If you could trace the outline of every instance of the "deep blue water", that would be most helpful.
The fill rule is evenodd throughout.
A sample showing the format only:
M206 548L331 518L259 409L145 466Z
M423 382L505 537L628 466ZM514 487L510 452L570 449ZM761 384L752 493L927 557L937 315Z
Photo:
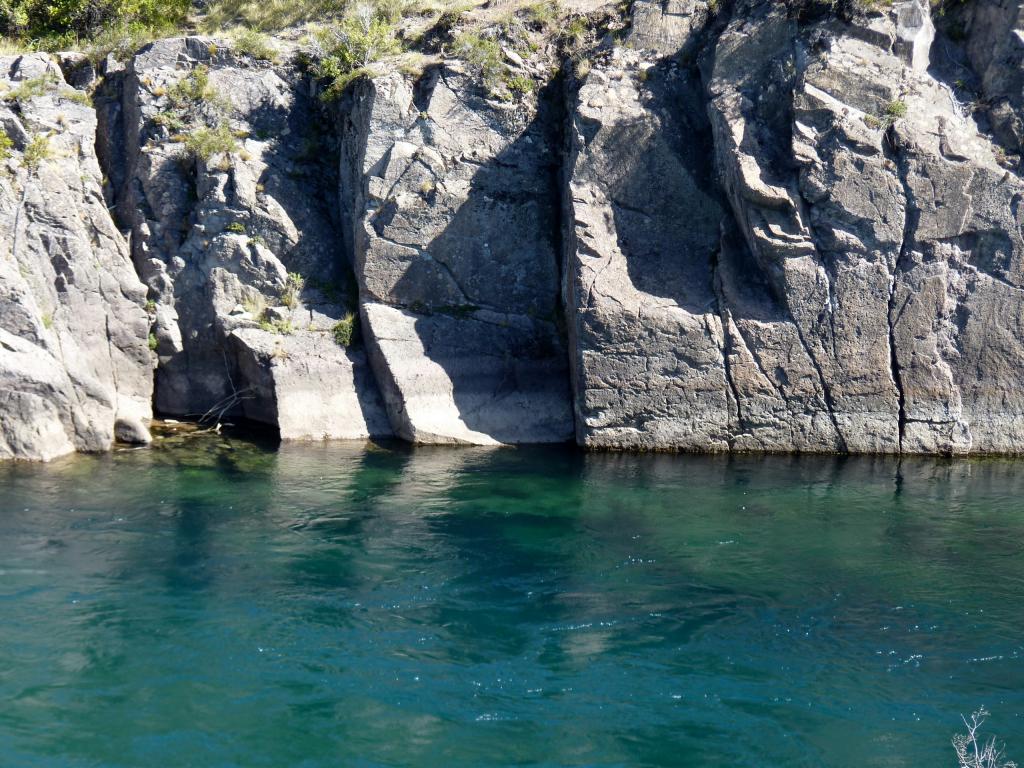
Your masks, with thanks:
M186 440L183 446L0 468L0 764L14 766L857 766L956 766L949 742L964 714L984 704L1010 756L1024 761L1024 461L590 455L567 449L422 449L332 445L267 447L232 438Z

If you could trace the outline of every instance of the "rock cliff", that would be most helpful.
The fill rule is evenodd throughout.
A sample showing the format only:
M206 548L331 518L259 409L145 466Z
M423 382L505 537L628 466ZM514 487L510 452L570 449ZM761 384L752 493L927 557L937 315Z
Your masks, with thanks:
M74 450L105 450L116 439L145 443L152 410L177 417L246 418L275 426L283 439L398 437L417 443L505 444L575 440L585 447L644 450L965 453L1024 453L1024 248L1020 154L1024 143L1020 4L994 0L959 3L786 0L634 0L628 13L589 5L556 36L510 18L478 31L496 62L445 40L416 68L383 62L329 96L290 41L271 62L214 37L156 40L120 63L110 57L97 68L73 55L5 57L0 79L0 229L0 457L47 459Z
M111 219L101 189L102 174L94 150L97 123L95 112L81 94L68 86L57 63L48 56L39 54L17 57L0 57L0 288L0 457L47 460L74 450L95 451L108 449L116 437L131 442L148 442L154 360L147 344L150 323L145 311L146 292L132 267L126 242Z

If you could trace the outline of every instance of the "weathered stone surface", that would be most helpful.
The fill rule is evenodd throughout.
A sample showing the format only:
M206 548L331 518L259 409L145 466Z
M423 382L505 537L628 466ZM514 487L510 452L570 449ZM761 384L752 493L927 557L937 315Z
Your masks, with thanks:
M461 318L442 313L422 314L383 304L364 304L365 324L375 329L371 357L381 375L381 385L397 435L416 443L465 443L485 445L566 441L571 434L564 377L552 379L552 341L556 329L521 316L478 309L471 317Z
M712 11L711 4L705 0L635 0L632 6L632 16L628 39L629 46L663 55L689 54L698 46L700 32Z
M73 450L96 451L107 449L115 438L115 423L132 422L142 432L151 412L153 358L147 346L148 320L144 310L145 292L132 268L126 243L111 221L101 191L101 173L93 148L96 126L95 113L64 80L58 66L45 54L0 58L0 130L13 142L0 172L0 458L50 459Z
M570 127L566 201L566 301L570 331L578 441L592 447L727 450L734 420L723 356L724 337L712 281L712 259L718 247L723 211L711 181L701 97L690 74L669 63L655 66L637 53L616 51L592 70L576 94Z
M934 34L925 2L899 2L879 15L853 22L870 31L890 31L889 36L862 34L836 22L802 30L777 4L753 3L738 12L718 41L708 83L720 176L751 252L772 290L787 309L820 379L825 402L844 449L854 451L957 452L1006 450L1018 435L1023 392L1008 379L1024 362L1015 334L1004 332L997 315L1012 327L1020 321L1016 296L1021 250L1016 211L1021 182L996 164L991 145L957 106L948 89L928 75L926 52Z
M880 132L874 139L843 114L842 98L855 87L873 101L874 113L895 95L895 85L881 79L860 83L869 68L841 66L816 68L814 58L801 73L797 59L810 53L786 7L769 3L752 3L738 11L716 44L708 85L719 175L756 264L792 321L812 366L818 371L823 399L842 448L855 451L893 452L899 449L899 393L892 378L887 317L892 270L899 252L904 226L904 204L898 179L886 171ZM877 60L884 55L876 46L850 35L834 42Z
M802 343L798 329L785 308L775 298L742 240L731 230L723 239L715 271L716 284L725 337L726 366L733 399L736 404L736 419L730 447L736 450L801 451L831 452L841 450L840 436L830 413L820 375Z
M240 371L249 391L242 393L244 414L247 418L279 427L280 437L285 440L348 439L389 436L391 431L386 413L362 351L342 349L329 335L318 333L272 335L251 327L241 327L231 333L230 340L236 344Z
M999 167L992 143L928 70L935 31L927 2L908 0L843 20L826 11L809 14L788 3L743 1L709 34L693 24L672 26L676 37L650 37L649 49L663 53L669 42L689 58L706 45L703 94L674 83L675 56L653 66L640 54L618 50L594 62L571 107L566 201L567 293L579 439L584 445L673 449L963 453L1017 450L1024 391L1011 380L1024 362L1019 341L1020 228L1016 212L1021 180ZM634 45L655 16L684 9L654 2L634 20ZM698 147L714 147L715 172L705 170ZM713 138L693 112L706 106ZM722 189L730 211L721 212L715 188Z
M342 196L360 285L364 334L396 433L416 442L508 443L561 441L571 438L572 426L565 349L557 331L558 267L556 123L543 96L539 108L525 101L515 109L486 101L477 83L453 64L431 69L415 84L396 74L360 84L344 107Z
M1011 151L1020 152L1024 147L1024 53L1024 7L1014 0L974 0L954 10L954 23L958 32L965 37L965 50L968 61L978 81L979 89L984 96L987 109L996 138Z
M333 340L332 326L344 317L351 278L337 226L336 170L308 84L294 68L235 55L225 42L193 37L158 41L136 54L124 72L121 103L108 110L110 124L123 123L125 162L117 209L132 228L133 258L156 303L155 332L160 363L157 374L156 409L169 414L241 414L278 426L282 438L363 438L389 431L379 418L380 400L361 349L342 350ZM188 141L220 130L234 136L234 151L189 152Z

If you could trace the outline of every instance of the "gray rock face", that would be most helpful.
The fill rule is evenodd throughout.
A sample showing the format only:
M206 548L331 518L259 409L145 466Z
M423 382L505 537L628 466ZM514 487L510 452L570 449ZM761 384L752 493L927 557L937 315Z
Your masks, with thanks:
M573 427L566 368L566 353L558 331L557 122L543 112L552 105L506 107L484 100L476 83L453 64L430 70L415 84L396 74L363 83L344 107L342 197L361 291L363 330L395 433L414 442L508 443L564 441L571 437Z
M578 437L585 445L693 450L775 450L951 453L1019 450L1021 391L1011 380L1023 362L1017 334L1019 268L1018 177L999 168L993 148L945 85L927 73L935 31L927 3L911 0L844 22L822 13L804 19L785 3L738 2L729 18L701 39L697 4L653 4L634 20L634 44L648 42L649 54L664 53L669 42L688 57L704 46L704 93L688 94L686 85L673 85L675 56L651 67L642 54L618 51L595 65L577 90L571 116L567 184L567 302L572 340ZM707 172L695 147L714 148L715 172ZM650 18L656 11L676 18L652 32ZM706 105L712 137L692 114Z
M760 2L738 14L718 41L708 83L720 175L754 261L791 318L820 380L827 410L844 449L853 451L958 452L1006 450L1020 430L1021 393L1007 380L1022 363L1020 346L1001 330L993 311L1013 323L1020 241L1015 210L1020 181L997 166L991 146L954 101L948 88L928 75L925 51L934 36L926 3L897 2L884 15L861 21L861 31L834 26L800 31L778 6Z
M586 446L728 450L732 419L723 353L724 338L713 285L712 262L718 247L723 211L710 177L708 155L700 139L705 121L700 94L688 73L671 64L655 66L637 54L616 50L607 61L595 66L576 95L570 128L568 169L566 302L570 327L578 440Z
M899 253L905 221L902 187L881 149L882 131L846 129L843 98L853 98L854 78L863 78L865 67L852 69L836 60L837 50L816 58L783 6L756 2L738 13L717 41L708 84L716 157L721 180L754 261L794 325L808 361L817 372L824 403L841 448L854 451L887 452L899 450L899 393L892 376L887 318L893 269ZM901 62L872 44L850 36L837 39L832 48L848 45L879 64L889 64L884 75L900 76ZM875 97L870 113L880 115L886 102L896 98L895 82L879 79L861 89ZM797 158L781 156L790 143ZM798 56L807 56L803 72L797 66ZM829 431L813 440L828 441ZM803 166L796 173L793 160Z
M332 327L344 318L351 277L338 231L334 175L308 86L293 69L234 55L222 41L183 38L159 41L138 52L123 75L122 101L109 112L109 124L123 123L125 164L118 210L132 228L133 259L156 302L155 332L159 359L155 408L170 414L236 413L277 426L283 439L362 438L390 433L362 350L340 348L333 340Z
M101 190L101 173L93 148L97 119L83 94L68 87L55 63L44 53L0 59L0 131L11 143L0 164L0 458L50 459L74 450L97 451L108 449L115 438L115 424L132 423L141 436L151 413L153 358L147 346L149 321L144 310L145 291L132 268L125 241L109 217Z
M704 26L712 12L711 4L705 0L635 0L632 7L632 16L628 39L629 47L648 51L661 55L689 54L697 45L700 31Z
M194 37L153 42L122 67L108 59L96 92L97 115L61 76L85 87L96 73L81 55L7 57L0 81L0 125L11 144L0 155L0 456L44 459L121 442L146 444L156 361L155 408L170 414L244 417L275 426L286 440L396 435L416 443L511 444L575 440L585 447L640 450L944 453L1024 452L1024 183L1016 163L1024 139L1020 3L977 0L944 16L937 30L928 0L874 4L804 0L635 0L632 19L608 22L625 35L581 35L593 48L574 53L564 80L550 78L556 50L484 46L501 60L502 81L490 96L467 62L435 60L419 78L386 71L354 82L336 105L326 108L296 64L256 61L220 41ZM130 250L107 210L112 202L130 234ZM985 98L971 106L958 101L973 87Z
M977 0L957 9L955 22L958 31L966 37L965 46L968 62L979 82L980 89L987 102L987 109L996 138L1010 150L1019 153L1024 147L1024 50L1024 8L1017 2L1010 0Z
M232 332L230 337L235 346L240 371L253 396L243 400L245 416L253 420L276 425L284 439L318 440L342 437L349 438L388 436L391 432L385 411L363 353L341 348L328 334L319 333L269 334L256 328L242 327Z

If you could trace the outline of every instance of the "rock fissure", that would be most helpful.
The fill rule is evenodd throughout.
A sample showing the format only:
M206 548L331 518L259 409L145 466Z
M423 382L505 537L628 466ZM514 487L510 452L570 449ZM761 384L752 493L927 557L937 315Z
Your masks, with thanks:
M909 160L898 142L895 129L890 127L883 142L883 149L887 157L895 166L904 197L904 225L900 245L892 271L890 282L887 321L889 332L888 340L890 351L890 374L898 396L899 409L898 414L899 444L902 451L908 417L906 410L906 396L904 390L897 346L896 327L907 305L909 298L897 312L896 305L896 286L915 241L920 213L916 206L914 193L908 181L909 171Z

